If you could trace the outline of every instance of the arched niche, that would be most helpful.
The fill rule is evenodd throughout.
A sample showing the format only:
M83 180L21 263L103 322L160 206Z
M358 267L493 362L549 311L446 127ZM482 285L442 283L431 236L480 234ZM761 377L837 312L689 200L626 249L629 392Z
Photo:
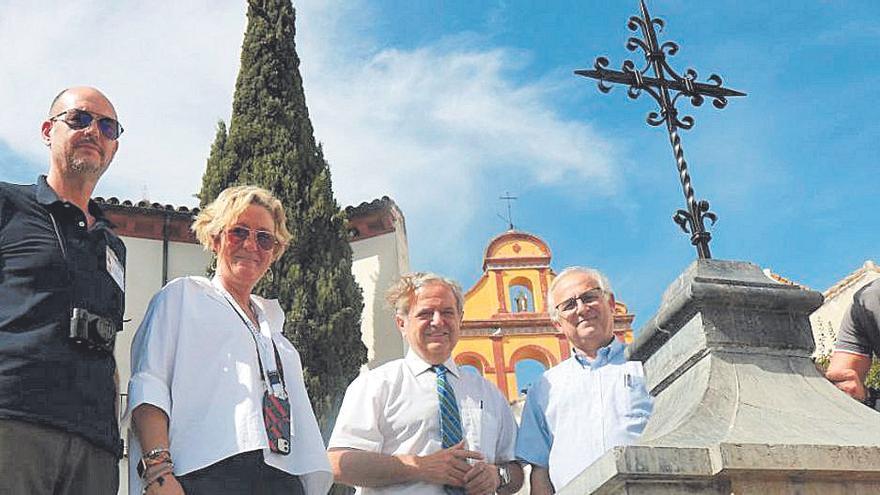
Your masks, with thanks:
M518 277L511 280L508 285L508 290L509 306L512 313L535 312L535 307L534 292L531 281L524 277Z

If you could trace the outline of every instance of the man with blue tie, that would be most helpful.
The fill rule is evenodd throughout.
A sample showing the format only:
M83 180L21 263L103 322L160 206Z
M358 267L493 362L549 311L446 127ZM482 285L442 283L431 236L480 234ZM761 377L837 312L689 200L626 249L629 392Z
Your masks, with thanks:
M595 269L572 267L561 271L549 286L547 303L554 326L566 335L573 350L572 357L550 369L529 389L516 444L516 458L531 465L530 486L532 495L549 495L566 485L611 447L633 443L642 433L652 410L653 400L646 390L641 362L626 360L624 353L625 346L613 336L614 296L607 278Z
M510 494L520 490L523 478L522 469L514 459L516 424L508 404L497 388L480 376L463 370L456 365L451 355L459 338L463 311L463 297L460 287L454 281L429 273L415 273L402 277L388 292L387 299L395 311L395 322L410 346L407 356L360 375L348 388L329 444L328 453L336 481L358 487L359 494L458 495Z

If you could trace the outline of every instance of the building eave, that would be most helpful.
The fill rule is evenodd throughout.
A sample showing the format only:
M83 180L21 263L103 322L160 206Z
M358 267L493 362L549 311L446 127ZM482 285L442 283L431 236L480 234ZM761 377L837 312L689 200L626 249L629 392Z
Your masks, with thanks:
M851 273L827 289L823 294L826 300L831 300L851 286L868 273L880 273L880 267L872 260L866 260L861 267Z

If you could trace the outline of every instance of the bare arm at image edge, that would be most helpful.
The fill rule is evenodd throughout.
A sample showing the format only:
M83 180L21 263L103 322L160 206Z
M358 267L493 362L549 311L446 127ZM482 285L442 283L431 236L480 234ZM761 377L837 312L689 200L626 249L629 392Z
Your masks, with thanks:
M854 294L852 303L842 319L833 353L825 376L842 390L859 401L864 401L867 395L864 383L872 362L871 355L878 352L880 344L880 297L880 279L863 287Z
M871 365L872 361L870 356L840 351L835 351L832 355L826 375L827 379L834 383L838 388L857 400L862 401L866 399L866 389L864 383Z

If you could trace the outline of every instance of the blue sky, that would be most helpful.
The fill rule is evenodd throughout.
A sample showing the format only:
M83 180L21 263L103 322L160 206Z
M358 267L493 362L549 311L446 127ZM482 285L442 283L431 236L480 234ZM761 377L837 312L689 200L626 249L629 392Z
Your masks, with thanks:
M653 314L663 290L696 255L670 216L684 203L665 129L646 126L644 118L656 105L647 96L631 101L622 86L603 96L592 81L574 76L572 70L591 67L596 56L606 55L615 69L628 57L641 64L640 56L625 50L627 17L638 13L638 1L348 1L298 2L297 43L311 117L331 166L337 198L345 206L389 194L406 215L412 268L449 274L468 287L479 278L482 253L490 239L504 230L502 193L515 194L514 224L548 241L556 270L572 264L594 265L609 274L618 295L636 315L637 328ZM733 99L725 110L679 104L679 110L696 118L695 129L681 133L697 196L709 200L719 219L711 246L715 258L747 260L821 291L871 259L880 259L877 186L880 127L875 109L880 98L880 13L871 1L719 1L649 0L650 12L668 23L659 38L679 42L681 50L669 63L680 71L693 66L703 82L713 71L748 97ZM0 180L26 182L45 169L45 152L37 133L50 98L63 86L95 84L113 98L126 129L116 160L98 188L99 195L192 206L218 119L228 119L245 19L240 2L35 2L0 0L0 101L6 117L0 124Z

